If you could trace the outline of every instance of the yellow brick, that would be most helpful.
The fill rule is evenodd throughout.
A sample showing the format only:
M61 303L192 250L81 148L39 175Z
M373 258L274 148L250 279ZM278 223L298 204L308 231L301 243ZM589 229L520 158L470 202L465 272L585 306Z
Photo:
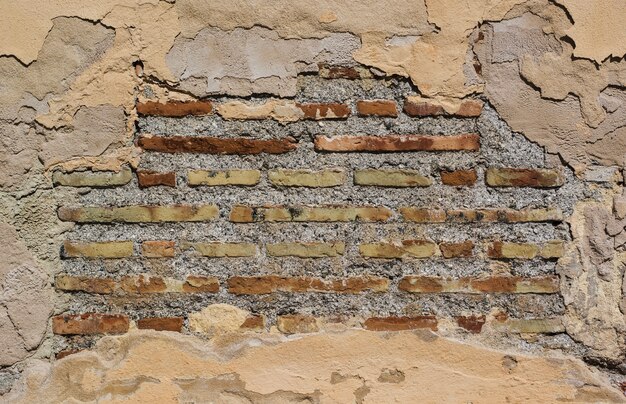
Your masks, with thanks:
M307 221L318 222L340 222L357 221L357 220L369 222L380 221L386 221L392 214L391 210L383 207L312 207L300 206L302 207L280 208L263 208L260 210L265 221L290 221L303 222Z
M354 174L354 182L356 185L369 186L394 187L426 187L432 185L432 180L424 176L413 170L379 169L364 169L362 170L356 170Z
M119 172L101 171L91 172L93 171L86 171L66 173L59 171L54 172L52 178L54 185L58 186L87 187L102 187L119 186L124 185L130 182L132 178L132 170L128 167L124 167Z
M561 333L565 331L565 329L560 318L547 318L545 319L509 319L503 322L494 322L494 329L501 331L505 331L517 333L545 333L550 334L557 333Z
M219 212L217 206L213 205L200 205L196 206L186 205L152 206L137 205L132 206L116 207L93 207L71 208L61 207L58 211L59 218L63 221L70 221L84 223L100 223L117 222L136 223L149 222L206 221L214 219L218 216Z
M90 242L79 242L65 241L63 248L63 256L67 258L76 258L80 257L89 258L121 258L133 256L133 242L131 241Z
M342 185L345 181L346 175L344 170L340 169L329 169L317 171L307 170L299 170L277 169L268 172L268 179L273 185L282 186L313 187L332 187Z
M376 258L401 258L406 257L423 258L430 257L436 254L437 250L436 244L428 241L418 240L403 240L405 241L390 243L380 243L362 244L359 246L360 254L365 257Z
M256 255L257 249L255 244L247 243L214 242L208 242L204 243L196 242L180 242L181 249L186 250L192 249L195 250L196 254L201 256L218 258L219 257L251 257Z
M344 242L324 243L311 242L309 243L297 243L284 243L268 244L266 247L268 255L281 257L284 256L292 256L304 258L310 258L333 257L344 254L345 246Z
M556 241L551 241L543 245L541 249L540 255L544 258L561 258L564 254L564 244L562 241L558 241L554 240Z
M193 186L203 185L210 186L235 185L250 186L258 184L261 176L261 172L257 170L227 170L223 171L205 170L190 170L188 173L188 185Z

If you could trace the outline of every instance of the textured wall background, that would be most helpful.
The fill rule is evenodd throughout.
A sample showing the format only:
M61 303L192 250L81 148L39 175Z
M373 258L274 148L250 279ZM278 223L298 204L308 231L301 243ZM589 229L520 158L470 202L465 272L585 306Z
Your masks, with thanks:
M1 238L7 252L0 257L0 391L12 400L109 399L167 397L172 400L245 399L253 401L381 401L376 397L418 397L415 387L458 376L456 395L474 400L522 399L532 383L536 396L527 398L618 401L625 371L626 205L623 170L626 161L624 31L621 25L626 10L618 0L498 0L447 1L277 2L176 0L124 2L31 1L1 3L0 86L0 188ZM221 209L213 233L192 224L77 225L65 207L215 202ZM392 210L390 223L311 224L305 228L279 223L230 224L228 217L233 204L255 206L267 203L289 205L350 204L382 207ZM319 153L313 150L315 136L417 134L436 136L478 135L480 150L439 153L426 150L385 154ZM292 137L298 148L284 155L226 156L157 153L145 135L175 136L274 139ZM283 284L271 299L228 292L232 276L270 275L340 279L365 275L379 277L386 291L339 294L293 292L310 286ZM403 276L495 277L504 275L544 280L542 292L518 293L499 284L473 297L412 293L399 289ZM399 208L418 203L431 209L560 209L559 218L529 223L500 223L505 212L493 223L406 224ZM358 245L415 238L434 243L432 259L366 259ZM266 258L266 245L281 241L344 242L346 251L334 258ZM336 188L292 188L271 182L269 171L276 169L328 169L342 169ZM258 169L260 183L252 188L188 186L188 170ZM214 240L254 243L254 259L194 258L181 242L202 242L210 234ZM356 169L412 169L411 179L429 186L389 190L353 184ZM485 180L487 169L505 167L555 170L556 177L531 175L532 187L496 189ZM499 241L537 245L536 256L549 240L563 241L562 248L529 260L490 255L489 244ZM130 239L131 259L84 259L102 246L73 246L64 242L94 242ZM399 117L360 117L357 100L392 100ZM439 339L428 331L405 331L391 337L363 330L369 317L388 327L402 317L406 328L436 328ZM440 171L476 170L477 183L466 188L444 184ZM473 241L472 258L445 259L441 243ZM203 276L203 292L171 299L188 280L187 275ZM74 314L90 312L128 316L119 318L87 317L69 325L85 332L59 333ZM143 318L180 316L165 325L188 334L134 330L158 327ZM124 336L102 338L95 349L55 362L55 355L93 346L101 333L128 331ZM174 258L142 259L142 241L175 241L151 247ZM346 360L280 362L307 352ZM298 104L337 103L347 107L326 114ZM138 187L143 180L172 184L172 175L157 177L145 171L174 172L175 186ZM128 277L146 273L159 276L164 287ZM407 345L415 352L440 353L428 361L405 355ZM494 368L464 368L478 357ZM304 376L297 380L280 376L287 370ZM482 385L470 376L475 373L494 383ZM150 110L149 102L164 102L165 109ZM154 351L170 368L155 366ZM257 379L269 367L275 371L271 378ZM128 245L117 246L114 254L128 254ZM208 98L209 104L174 104ZM159 292L141 295L145 284ZM295 336L280 335L292 325ZM100 278L98 292L89 279ZM523 246L524 257L535 248Z

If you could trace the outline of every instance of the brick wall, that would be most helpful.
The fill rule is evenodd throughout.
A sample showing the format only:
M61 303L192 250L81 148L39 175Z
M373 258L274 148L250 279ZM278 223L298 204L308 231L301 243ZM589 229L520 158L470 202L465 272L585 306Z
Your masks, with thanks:
M77 224L59 249L64 264L55 281L56 290L67 298L69 310L52 319L56 350L65 353L90 345L98 335L124 333L131 327L190 332L188 316L213 303L227 303L248 310L252 315L240 326L244 329L276 329L285 333L312 332L334 322L371 330L438 329L443 323L464 333L497 332L554 334L564 332L560 317L565 310L555 266L571 239L564 221L581 191L579 181L555 158L524 138L511 132L491 108L477 99L454 103L437 103L419 98L406 80L373 78L361 69L323 66L319 75L301 75L296 99L255 98L237 99L224 97L188 102L150 100L149 86L138 104L136 144L143 152L139 167L118 172L54 172L53 181L58 187L84 187L80 200L59 207L59 219Z

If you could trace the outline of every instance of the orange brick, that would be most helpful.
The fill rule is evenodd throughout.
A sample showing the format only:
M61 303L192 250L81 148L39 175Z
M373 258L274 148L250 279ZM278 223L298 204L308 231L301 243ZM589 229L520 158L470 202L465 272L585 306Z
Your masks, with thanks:
M158 172L146 170L138 170L137 173L138 184L140 188L144 188L156 186L163 186L176 187L176 176L174 172Z
M477 180L477 174L475 170L457 170L455 171L441 171L441 175L442 183L446 185L457 186L470 186L475 184Z
M156 317L152 318L145 318L137 320L137 329L150 329L158 331L168 331L181 332L184 320L183 318L179 317Z
M246 330L265 330L265 326L266 322L265 316L261 315L249 315L241 325L240 328Z
M119 334L127 332L129 327L129 321L127 316L115 314L84 313L86 314L62 315L56 316L52 318L52 323L53 333L59 335L80 335L103 334Z
M368 136L354 136L350 135L338 136L317 136L315 139L315 150L329 152L399 152L422 151L475 151L479 150L479 134L464 134L453 136L402 135Z
M512 168L489 168L486 172L486 184L492 187L521 187L550 188L559 187L564 184L564 179L563 174L559 171L551 169L534 169Z
M213 108L211 102L207 101L169 101L165 103L164 103L150 101L137 104L137 111L139 115L151 115L169 117L182 117L192 115L206 115L211 113Z
M347 118L350 114L350 109L347 105L336 103L309 103L307 104L296 104L297 108L301 109L304 114L304 119L311 119L315 120L324 119L342 119Z
M166 241L156 240L154 241L144 241L142 244L142 255L149 258L175 257L175 241Z
M473 254L474 243L471 241L466 241L458 243L440 243L439 248L441 251L444 258L464 258L471 257Z
M398 115L397 107L395 101L389 100L364 100L362 101L357 101L357 111L360 116L368 116L391 117L397 117Z
M510 276L493 276L482 278L463 278L455 279L425 276L405 276L399 283L398 288L403 291L415 293L512 293L520 294L521 293L535 293L542 294L557 293L559 290L559 282L558 277L548 276L529 278L525 278Z
M182 287L182 291L186 293L217 293L219 290L219 280L215 277L209 277L188 275L186 280Z
M483 102L479 100L469 99L462 100L458 99L452 100L442 100L430 99L413 96L410 96L405 99L404 112L408 115L413 117L436 116L442 115L460 117L479 117L483 108Z
M438 323L436 317L428 315L429 316L403 317L376 317L368 318L364 323L364 328L373 331L397 331L417 329L427 328L437 332L437 325Z
M58 352L55 356L56 360L60 360L66 357L83 351L82 349L68 349Z
M163 278L150 276L138 275L140 276L127 276L123 277L120 283L120 286L123 291L134 294L140 294L161 293L166 291L167 287Z

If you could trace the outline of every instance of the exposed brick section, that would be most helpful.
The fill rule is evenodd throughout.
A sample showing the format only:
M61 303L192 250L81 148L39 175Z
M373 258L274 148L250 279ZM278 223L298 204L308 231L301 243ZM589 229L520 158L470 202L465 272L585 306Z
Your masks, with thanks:
M398 288L403 291L415 293L529 293L533 293L544 294L557 293L559 289L558 277L552 276L525 278L510 276L494 276L482 278L464 278L454 279L424 276L405 276L399 283Z
M261 315L249 315L246 319L241 325L240 328L244 330L255 330L260 331L265 330L266 320L265 316Z
M309 333L313 333L319 331L319 328L316 321L315 317L310 316L298 315L285 315L277 317L277 327L280 332L287 334Z
M499 331L506 332L526 334L534 334L538 333L547 334L556 334L565 332L565 328L560 318L542 318L537 319L510 319L500 322L497 321L493 323L494 328Z
M169 241L155 240L153 241L144 241L142 244L142 256L149 258L156 258L175 257L175 241Z
M111 314L85 313L87 314L63 315L56 316L52 318L52 323L53 333L59 335L81 335L104 334L119 334L127 332L129 327L129 321L127 316Z
M365 257L376 258L403 258L407 257L418 258L422 258L431 257L436 254L437 250L436 244L432 242L423 240L405 240L397 242L360 244L359 248L360 254Z
M483 102L479 100L466 100L444 101L432 100L416 97L407 97L404 106L404 112L408 115L414 117L437 116L443 115L461 117L479 117L483 108Z
M317 136L315 139L315 150L329 152L400 152L423 151L477 151L479 148L479 134L464 134L453 136L400 135L370 136L354 136L350 135L340 136Z
M402 317L373 317L366 320L363 325L365 329L373 331L399 331L417 329L429 329L433 331L437 331L437 320L435 316L431 316Z
M187 276L186 280L182 286L182 291L185 293L217 293L219 290L219 280L215 277L195 276L189 275L191 276Z
M120 283L120 287L124 292L132 294L141 294L162 293L167 291L167 286L164 279L160 277L139 275L137 276L126 276L121 279Z
M351 114L350 108L348 105L336 103L330 103L326 104L322 103L309 103L307 104L296 104L297 108L301 109L304 114L304 119L320 120L321 119L345 119Z
M204 243L196 242L180 242L181 249L186 250L193 249L197 255L207 257L217 258L230 257L250 257L255 256L257 252L257 248L255 244L248 243L218 242L208 242Z
M141 115L151 115L169 117L183 117L189 115L207 115L211 113L213 109L212 103L208 101L169 101L164 103L148 101L148 102L137 104L137 112Z
M294 139L290 138L274 139L265 140L245 138L196 137L188 136L153 136L141 135L138 140L138 146L148 151L167 153L187 153L210 154L230 154L253 155L262 153L275 154L281 154L294 150L297 146Z
M489 168L486 172L486 184L492 187L521 187L550 188L559 187L564 184L564 179L563 175L560 171L551 169L533 169L511 168Z
M133 241L90 242L64 241L62 253L62 258L85 258L96 259L100 258L107 259L123 258L133 256Z
M145 318L137 320L137 329L149 329L159 331L166 331L181 332L184 320L183 318L179 317L155 317L151 318Z
M244 295L267 294L277 292L290 292L294 293L315 292L327 292L352 294L366 291L379 292L383 292L387 290L389 281L386 279L367 276L333 280L307 277L284 277L272 275L267 276L245 277L236 276L232 277L228 280L228 291L233 294Z
M79 277L64 275L58 275L55 280L55 289L70 292L84 292L98 294L111 294L115 290L116 284L114 280L109 278L99 278Z
M486 319L484 315L473 315L469 316L460 316L456 317L456 319L458 326L472 333L476 334L481 332L482 328L485 323Z
M387 100L364 100L362 101L357 101L357 110L359 115L362 116L393 117L397 117L398 115L397 107L395 101Z
M261 172L257 170L227 170L223 171L207 170L190 170L188 173L188 184L191 186L197 186L201 185L208 186L221 186L228 185L251 186L258 184L261 177Z
M103 171L79 171L68 173L64 173L60 171L55 171L52 176L53 184L57 186L86 187L106 187L121 186L129 183L132 179L132 172L130 168L124 167L119 172Z
M564 253L564 246L562 241L553 241L540 245L525 243L511 243L498 241L489 244L487 252L490 258L499 259L532 259L538 257L549 259L553 259L562 257Z
M563 220L563 213L557 208L516 210L508 209L468 209L450 210L446 211L438 209L432 209L412 207L402 207L399 210L405 220L420 223L440 223L447 222L458 223L491 222L514 223L549 222L559 222Z
M473 253L474 243L470 240L458 243L440 243L439 248L444 258L465 258L472 257Z
M135 205L134 206L114 207L85 207L77 208L59 207L58 212L59 220L83 223L112 223L116 222L135 223L162 222L184 222L207 221L215 219L219 213L217 206L213 205L179 205L159 206Z
M176 187L176 176L174 172L158 172L147 170L138 170L137 173L138 184L140 188L146 188L156 186L163 186Z
M304 258L311 258L334 257L344 254L345 248L345 244L342 242L322 243L316 242L295 242L293 243L283 243L269 244L266 246L267 254L270 256L282 257L289 256Z
M418 172L414 170L384 169L362 169L354 171L354 184L364 186L398 187L426 187L432 185L432 180L422 175Z
M345 182L346 174L343 169L330 169L314 171L312 170L298 170L278 169L268 171L268 179L273 185L280 186L307 187L332 187L341 185Z
M453 186L471 186L475 184L477 180L477 174L475 170L469 169L471 170L442 171L441 172L441 179L443 184Z
M315 222L347 222L352 221L379 222L388 220L392 216L392 211L384 207L354 206L322 206L262 207L234 206L231 211L230 216L230 221L241 223L246 223L262 221L275 222L304 222L308 221Z

